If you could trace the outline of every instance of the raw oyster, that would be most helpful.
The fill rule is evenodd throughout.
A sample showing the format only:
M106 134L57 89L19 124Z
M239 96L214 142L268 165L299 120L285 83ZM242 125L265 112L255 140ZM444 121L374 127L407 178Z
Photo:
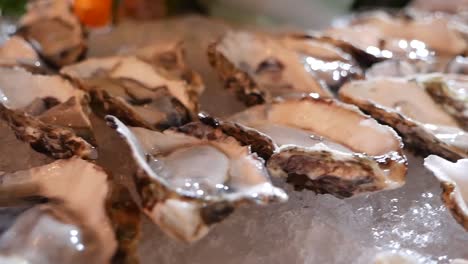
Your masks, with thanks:
M116 254L120 254L119 263L134 263L126 262L135 249L128 241L136 239L128 231L135 232L138 228L138 209L135 205L131 205L128 194L124 194L118 186L113 185L105 172L99 167L92 163L76 158L66 160L59 160L43 166L13 173L4 173L0 175L0 202L2 206L13 207L23 203L45 198L49 203L42 205L36 205L19 216L17 220L0 238L0 255L22 259L36 263L83 263L87 261L91 263L109 263Z
M342 45L339 47L334 43L325 39L311 35L301 34L289 35L291 34L281 37L282 44L287 48L295 51L306 68L306 71L316 75L318 79L323 80L332 91L337 91L343 83L351 79L360 79L362 75L361 69L349 52L348 54L349 48Z
M383 12L374 12L355 17L346 22L341 25L333 27L325 31L324 34L329 37L345 41L375 58L383 60L391 58L430 61L434 59L434 56L450 58L462 54L467 51L467 43L464 39L463 35L452 22L449 18L441 15L428 15L423 17L411 17L409 14L397 16L392 16Z
M331 95L324 85L313 73L309 72L312 69L301 61L301 56L294 49L298 50L297 42L293 42L289 43L292 49L286 47L282 41L269 36L245 32L228 32L226 35L208 47L208 56L211 64L218 72L221 78L225 82L225 87L234 91L239 99L250 105L271 101L274 97L292 93L310 93L312 92L327 96Z
M288 197L282 190L275 187L270 183L269 176L263 164L263 160L251 153L249 148L241 145L237 140L224 134L221 130L199 123L190 123L176 129L169 129L162 132L153 131L142 128L131 128L127 127L115 117L107 116L107 120L109 125L117 131L130 147L131 154L138 167L135 177L137 188L141 196L143 211L169 235L180 240L191 242L199 239L206 235L212 225L223 220L240 204L249 203L264 204L275 201L285 201Z
M30 44L20 37L16 36L13 36L5 42L0 46L0 66L5 67L12 67L19 66L24 68L32 72L43 73L47 72L47 70L42 63L37 53Z
M118 56L114 57L90 59L83 62L62 68L61 73L70 77L91 93L93 103L101 113L115 115L130 125L144 127L151 129L163 129L173 126L179 126L190 121L198 108L196 89L185 80L176 77L165 69L146 62L134 56Z
M468 76L458 75L445 75L436 74L425 76L420 80L423 84L427 92L432 96L433 100L443 107L445 111L451 114L458 122L461 127L468 132Z
M29 2L27 6L27 13L21 18L19 28L16 34L27 40L41 56L46 62L57 68L73 63L83 57L86 50L85 33L78 19L73 13L69 2L61 0L37 0Z
M271 175L285 178L298 189L309 189L319 193L329 193L341 198L348 197L358 193L397 188L404 184L406 171L406 159L402 152L402 141L390 127L381 125L371 118L361 113L356 107L344 104L332 99L326 99L308 96L300 99L289 99L264 105L254 106L233 116L226 121L213 122L225 132L247 145L267 160L267 167Z
M468 231L468 159L461 159L454 163L435 155L431 155L424 159L424 166L428 169L433 172L437 179L441 182L441 186L443 190L442 199L451 212L454 218Z
M76 88L67 80L58 76L48 76L36 74L33 74L21 68L10 68L0 67L0 102L10 109L25 109L34 104L38 103L36 99L40 99L44 101L44 105L52 106L67 101L72 97L76 97L80 100L86 96L84 92ZM42 112L47 109L41 108L42 109L34 112Z
M395 128L402 136L406 144L424 154L436 154L452 160L468 157L468 133L463 129L464 125L454 117L463 122L462 113L454 112L454 116L443 109L458 109L458 104L451 105L456 102L463 104L457 97L450 98L440 92L438 88L445 87L455 94L457 90L462 94L464 84L454 85L450 82L456 80L446 75L421 75L410 79L402 78L376 78L363 81L354 81L343 86L339 93L341 99L346 102L354 104L377 119ZM445 79L445 85L434 85L441 82ZM434 100L433 95L442 97ZM444 100L444 104L438 104L440 100ZM429 92L433 88L433 93Z
M468 75L468 57L464 56L457 56L449 62L445 71L449 73L460 74Z
M176 41L162 44L154 44L136 50L130 53L135 55L138 58L145 61L150 64L158 70L164 70L175 79L185 80L188 84L187 89L189 90L189 94L193 96L200 96L204 89L204 85L200 75L189 67L186 62L185 52L182 41Z
M84 92L76 88L68 81L58 76L48 76L33 74L21 68L8 68L0 67L0 117L8 122L18 137L27 142L35 149L57 158L65 158L77 155L87 158L96 158L96 149L91 145L94 141L91 124L88 117L88 110L85 105L87 100Z

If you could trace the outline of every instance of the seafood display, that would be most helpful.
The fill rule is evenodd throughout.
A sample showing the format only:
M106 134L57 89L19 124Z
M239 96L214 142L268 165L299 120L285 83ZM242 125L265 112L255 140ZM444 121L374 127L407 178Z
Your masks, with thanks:
M432 75L416 75L415 77L399 78L376 78L349 83L343 86L339 93L340 98L345 102L354 104L370 114L377 119L395 128L403 137L408 146L415 148L423 154L436 154L452 160L468 157L468 132L465 130L466 126L465 113L459 110L467 106L464 91L468 84L464 81L462 76Z
M87 29L75 15L70 2L61 0L30 0L13 34L0 45L0 216L5 218L0 221L0 263L139 263L146 258L139 250L142 236L148 239L153 233L139 230L141 225L160 233L181 250L194 250L229 235L217 230L218 226L229 226L252 214L266 211L271 218L282 217L274 214L294 202L304 209L317 207L323 199L344 204L364 200L369 206L351 210L361 214L380 214L372 200L379 195L390 204L405 203L404 198L387 198L399 190L425 197L404 185L413 184L407 174L418 160L414 156L425 157L422 181L440 182L442 201L438 210L446 213L457 229L468 231L468 38L466 18L462 11L443 9L436 5L423 8L417 3L398 11L367 11L340 19L321 31L263 31L223 25L223 31L206 39L186 36L125 45L107 55L85 54L93 42L109 33L97 31L88 36ZM401 250L399 244L391 250L381 246L371 257L351 263L419 263L418 256ZM240 108L206 112L208 104L221 105L216 100L221 93ZM278 230L278 237L284 238L305 228L299 224L296 230ZM462 261L465 256L444 256L443 263ZM319 238L304 236L304 244L327 236L319 233ZM343 230L338 230L340 240L351 240ZM244 237L255 231L246 223ZM368 235L379 239L379 231L373 229ZM268 243L258 253L267 255Z
M406 159L402 152L402 142L393 129L379 124L373 119L361 113L356 107L344 104L332 99L325 99L310 96L297 99L289 99L259 106L254 106L227 119L228 121L218 121L217 124L222 130L249 145L266 159L269 172L273 176L285 177L297 189L309 189L319 193L329 193L339 197L349 197L357 193L397 188L403 185L406 172Z

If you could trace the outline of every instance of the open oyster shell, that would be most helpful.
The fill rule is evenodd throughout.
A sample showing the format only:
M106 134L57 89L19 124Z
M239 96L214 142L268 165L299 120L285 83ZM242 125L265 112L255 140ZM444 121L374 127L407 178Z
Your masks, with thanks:
M175 41L161 44L153 44L136 50L129 53L129 54L134 55L138 58L152 65L158 71L164 70L175 79L178 79L186 81L188 91L191 96L200 96L205 88L201 76L187 65L185 53L182 41Z
M413 16L408 14L393 16L383 12L372 12L362 14L352 18L347 21L342 21L335 26L324 31L324 35L335 39L344 41L367 53L370 57L360 59L367 59L372 61L392 58L401 59L407 59L411 61L428 61L430 65L436 59L443 57L450 59L455 56L465 53L468 47L464 35L450 19L448 16L439 15Z
M26 69L29 71L36 73L47 73L47 68L43 64L41 60L36 52L30 44L22 38L17 36L13 36L0 45L0 67L14 67L18 66Z
M247 145L267 160L267 168L273 176L283 177L298 189L309 189L319 193L329 193L341 198L348 197L359 193L397 188L404 184L406 171L406 159L402 152L402 141L390 127L381 125L371 118L361 113L356 107L344 104L332 99L315 98L310 96L299 99L288 99L269 104L252 107L231 117L226 121L213 122L225 132ZM210 122L205 116L205 122Z
M0 67L0 117L8 122L18 137L27 142L35 149L57 158L66 158L75 155L87 158L96 158L97 154L95 148L91 145L94 141L91 124L88 117L87 100L85 93L75 87L68 81L58 76L33 74L21 68L10 68Z
M73 79L90 92L94 105L104 114L114 114L127 124L152 129L163 129L173 126L179 126L191 121L198 108L198 93L202 90L199 83L190 83L168 70L134 56L117 56L115 57L89 59L80 63L62 68L61 73Z
M144 128L131 128L127 127L115 117L107 116L107 120L109 125L117 131L130 147L132 157L136 162L138 169L135 176L137 188L141 196L143 211L169 235L180 240L191 242L199 239L206 235L212 225L223 220L240 204L249 203L265 204L274 201L285 201L288 197L282 190L275 187L270 183L268 174L261 159L251 153L248 147L240 145L238 141L226 135L222 131L200 123L189 123L177 129L171 129L160 132L148 130Z
M441 182L441 186L443 190L442 199L451 212L454 218L468 231L468 159L461 159L454 163L435 155L430 155L424 159L424 166L428 169L433 172L437 179Z
M316 51L317 44L310 39L311 44L304 40L291 38L282 40L266 35L244 32L238 32L230 31L216 42L209 46L208 55L211 65L217 70L226 87L234 91L238 97L248 105L252 105L270 101L277 96L294 93L309 93L313 92L325 96L331 95L325 85L313 72L315 66L326 62L322 60L318 61L310 55L304 56L299 53L312 54L316 55L323 52L327 47L321 47L322 51ZM335 59L338 55L328 47L328 54L332 53Z
M46 62L57 68L73 63L83 57L86 50L85 33L78 19L73 13L69 2L61 0L37 0L29 2L27 6L27 12L20 20L19 28L16 34L22 37L28 41Z
M451 103L460 102L456 97L450 98L445 96L450 94L441 94L434 83L438 83L450 76L439 75L439 77L432 75L427 76L423 75L411 78L376 78L363 81L354 81L343 86L339 93L340 98L346 102L355 104L378 120L395 128L402 136L406 144L423 154L436 154L452 160L457 160L468 156L468 133L463 129L464 125L456 119L463 121L463 112L445 111L445 109L451 109L458 106ZM457 92L461 84L456 84L451 88L446 88ZM445 86L449 87L454 84L445 79ZM427 91L434 89L432 93ZM437 103L443 100L443 104ZM436 97L435 101L432 96Z
M128 194L124 194L121 189L113 185L105 172L99 167L94 164L78 158L74 158L66 160L59 160L49 164L27 170L0 174L0 205L8 207L12 207L43 198L50 202L44 205L36 205L19 216L15 223L0 237L0 254L19 258L36 263L109 263L117 251L123 256L127 253L131 253L128 244L130 237L128 231L138 229L138 208L134 205L129 205ZM120 263L128 263L124 257ZM129 225L130 222L136 226Z

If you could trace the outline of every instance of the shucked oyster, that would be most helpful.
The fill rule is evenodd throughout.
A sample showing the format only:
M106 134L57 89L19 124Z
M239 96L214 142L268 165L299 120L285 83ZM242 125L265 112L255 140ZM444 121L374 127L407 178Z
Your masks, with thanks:
M457 160L456 164L435 155L431 155L425 158L424 164L426 168L433 172L437 179L441 182L441 186L443 190L442 197L443 201L451 211L455 219L468 231L468 159Z
M86 50L85 36L84 31L78 19L72 12L71 7L68 1L58 0L36 0L30 2L27 6L27 13L20 19L20 26L16 34L22 37L31 43L45 61L55 67L60 67L75 62L83 56Z
M5 67L12 67L19 66L24 68L32 72L47 72L38 55L30 44L20 37L16 36L12 36L12 37L3 43L0 47L0 66Z
M200 96L204 89L204 85L200 75L189 67L186 62L185 51L182 46L184 42L178 41L161 44L154 44L136 50L129 53L134 55L138 58L152 65L157 71L165 70L171 78L185 80L187 84L187 88L191 96Z
M432 60L434 56L441 57L452 57L462 54L467 51L467 43L464 39L462 34L452 23L447 17L440 15L426 16L423 18L419 17L399 16L391 16L382 12L375 12L368 14L359 16L340 26L333 27L323 32L326 36L345 41L362 50L374 58L383 59L395 58L399 59L420 60Z
M298 34L293 35L288 35L281 37L282 44L287 48L293 50L297 53L307 72L314 75L319 79L325 82L328 88L334 91L338 90L343 83L351 79L360 79L362 74L360 68L351 55L350 48L342 43L339 48L336 42L329 41L323 38L312 36L314 35Z
M69 76L91 93L94 103L103 113L115 115L130 125L144 127L151 129L163 129L173 126L179 126L190 121L198 108L197 97L197 91L192 84L161 67L157 67L135 56L118 56L114 57L90 59L83 62L62 68L61 73Z
M0 117L8 122L18 137L29 143L37 150L57 158L66 158L75 155L88 158L96 158L96 149L91 145L94 141L91 124L87 115L88 109L82 105L86 102L84 91L74 88L71 83L59 76L48 76L32 74L20 68L6 68L0 67Z
M45 198L49 203L45 205L38 205L22 214L0 239L0 255L22 259L27 262L42 263L109 263L118 249L117 239L130 239L125 232L120 220L114 217L126 217L132 209L122 201L118 208L113 203L122 197L117 189L111 185L107 175L102 169L92 163L76 158L66 160L59 160L49 164L28 170L11 173L0 174L0 204L5 207L16 206L25 202ZM125 250L122 246L126 243L121 244L119 250ZM120 237L115 237L118 230ZM128 223L134 220L126 219Z
M115 117L108 116L107 120L110 126L116 129L130 147L131 154L138 167L135 177L137 188L141 196L143 209L147 215L163 229L168 235L184 241L195 241L207 234L211 225L221 221L225 218L239 205L245 203L265 204L274 201L283 201L287 199L287 195L281 190L275 187L270 183L268 174L261 159L251 153L249 147L243 146L235 139L226 135L222 131L200 123L189 123L177 129L169 129L162 132L153 131L142 128L131 128L127 127Z
M404 184L406 171L406 159L402 153L402 145L401 140L391 128L379 124L373 119L361 113L356 107L340 103L335 100L310 97L305 97L300 99L289 99L269 104L252 107L231 117L226 122L218 121L217 125L226 133L233 136L259 153L267 160L267 167L272 175L283 177L298 189L309 189L319 193L329 193L341 198L348 197L358 193L397 188Z
M234 91L240 99L248 105L252 105L270 101L277 96L294 93L316 93L326 96L331 94L313 73L311 65L307 64L307 57L313 65L312 57L300 56L298 50L308 54L315 46L306 47L307 43L298 44L300 40L292 40L286 44L292 48L287 47L282 41L269 36L245 32L228 32L227 34L208 48L208 55L211 64L218 72L226 87Z
M463 105L463 101L454 95L452 99L450 93L463 96L463 87L466 83L457 83L453 77L441 75L432 75L426 76L422 75L413 79L395 78L377 78L364 81L354 81L343 86L339 94L343 101L354 104L377 119L395 128L402 136L407 145L423 153L436 154L452 160L457 160L468 156L468 134L463 128L463 119L461 115L466 115L466 113L454 111L445 111ZM447 94L442 93L440 89L447 89Z

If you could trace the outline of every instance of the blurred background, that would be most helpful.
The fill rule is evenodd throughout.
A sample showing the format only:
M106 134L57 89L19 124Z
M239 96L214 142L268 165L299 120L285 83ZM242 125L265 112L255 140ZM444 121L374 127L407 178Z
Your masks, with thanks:
M287 0L199 0L73 0L75 11L86 25L93 27L102 27L108 25L112 22L117 23L119 20L129 18L143 20L158 19L181 14L194 13L221 18L236 23L245 23L259 25L290 25L295 27L312 28L319 28L329 24L332 19L347 12L352 9L363 9L377 6L394 7L401 7L407 4L408 0ZM0 0L0 11L3 16L20 16L24 11L25 3L29 0Z

